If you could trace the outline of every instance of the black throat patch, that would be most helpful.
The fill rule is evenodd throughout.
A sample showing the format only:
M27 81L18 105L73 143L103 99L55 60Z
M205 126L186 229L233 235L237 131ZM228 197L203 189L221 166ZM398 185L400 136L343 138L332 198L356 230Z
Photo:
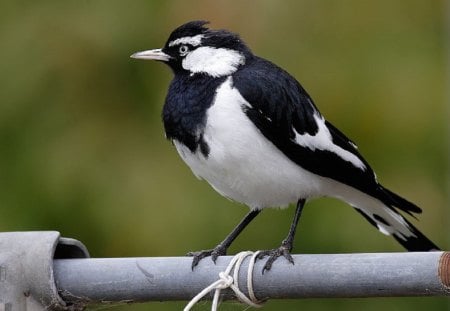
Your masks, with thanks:
M216 95L217 88L225 81L227 77L213 78L205 74L197 74L193 75L185 74L176 74L169 87L169 88L162 114L167 139L171 140L175 139L189 148L191 152L196 152L199 148L201 153L206 157L209 155L209 147L203 138L203 134L206 121L206 111L212 105Z

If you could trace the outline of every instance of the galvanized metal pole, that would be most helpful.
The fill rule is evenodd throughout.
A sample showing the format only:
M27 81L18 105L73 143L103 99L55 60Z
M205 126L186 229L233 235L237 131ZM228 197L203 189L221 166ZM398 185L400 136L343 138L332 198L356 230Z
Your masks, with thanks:
M295 266L280 258L269 272L261 273L264 260L257 261L253 273L254 291L258 299L332 297L433 296L450 296L450 252L424 252L418 253L331 254L325 255L294 255ZM219 257L216 265L209 259L202 260L195 270L191 270L191 258L185 257L152 258L82 259L73 259L55 260L54 269L56 284L60 294L67 303L135 302L150 301L189 300L204 288L218 279L219 272L224 271L232 257ZM240 270L239 283L243 292L247 294L246 279L248 260L246 260ZM224 291L224 299L233 299L231 291Z
M84 258L89 256L87 250L82 243L73 239L63 238L58 232L52 231L41 231L37 232L12 232L0 233L0 311L19 311L62 310L66 310L68 306L59 295L55 283L53 271L53 262L54 258Z
M86 248L79 241L60 237L59 232L9 232L0 234L0 311L79 310L89 304L175 300L189 300L206 287L217 280L219 273L226 269L232 257L228 256L220 257L215 266L210 259L203 259L195 270L191 270L191 257L145 258L112 258L90 259ZM254 291L258 299L268 299L324 297L432 296L450 296L450 252L430 252L424 253L333 254L323 255L294 255L295 266L280 258L269 272L261 274L264 260L257 261L252 274ZM247 270L250 262L248 257L241 267L238 277L240 289L247 294ZM223 291L223 299L235 299L231 291Z

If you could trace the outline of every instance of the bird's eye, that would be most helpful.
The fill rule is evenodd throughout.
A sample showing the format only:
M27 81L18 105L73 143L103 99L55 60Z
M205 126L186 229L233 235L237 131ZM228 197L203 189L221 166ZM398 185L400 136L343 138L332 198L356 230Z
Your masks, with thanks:
M189 50L189 47L185 45L181 45L183 46L180 46L179 51L180 55L186 55Z

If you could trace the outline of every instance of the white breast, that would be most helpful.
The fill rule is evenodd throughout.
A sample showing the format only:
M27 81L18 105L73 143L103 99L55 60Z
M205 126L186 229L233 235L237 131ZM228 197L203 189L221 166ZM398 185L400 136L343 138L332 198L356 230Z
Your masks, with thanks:
M230 76L218 89L215 101L207 112L207 121L203 136L210 149L210 153L206 158L199 152L193 153L181 143L175 141L175 146L184 160L190 167L196 176L208 181L214 189L224 196L247 205L253 208L260 208L276 206L285 206L290 203L296 202L299 198L307 198L323 194L323 186L327 179L306 171L290 160L268 140L264 137L244 113L242 107L249 105L236 89L232 87L232 81Z

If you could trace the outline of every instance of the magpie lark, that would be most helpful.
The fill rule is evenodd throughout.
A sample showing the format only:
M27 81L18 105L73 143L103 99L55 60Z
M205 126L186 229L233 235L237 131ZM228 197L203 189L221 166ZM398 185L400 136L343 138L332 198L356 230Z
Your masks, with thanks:
M266 207L282 207L297 201L295 214L287 236L278 248L261 252L260 258L269 256L263 270L270 270L272 263L282 255L293 264L291 252L297 224L306 201L317 197L326 196L340 199L348 203L383 234L391 235L409 251L428 251L440 249L400 214L399 210L411 215L422 212L419 207L387 189L378 182L374 172L358 151L357 146L332 124L325 120L306 91L290 74L272 63L253 54L238 35L225 30L213 30L206 27L206 21L193 21L180 26L172 32L163 48L134 53L132 58L162 61L172 69L174 76L169 88L162 114L166 135L173 143L182 158L198 178L204 179L218 192L225 197L249 206L250 211L225 239L213 249L189 253L193 258L192 269L204 258L211 255L213 261L225 254L230 245L246 226Z

